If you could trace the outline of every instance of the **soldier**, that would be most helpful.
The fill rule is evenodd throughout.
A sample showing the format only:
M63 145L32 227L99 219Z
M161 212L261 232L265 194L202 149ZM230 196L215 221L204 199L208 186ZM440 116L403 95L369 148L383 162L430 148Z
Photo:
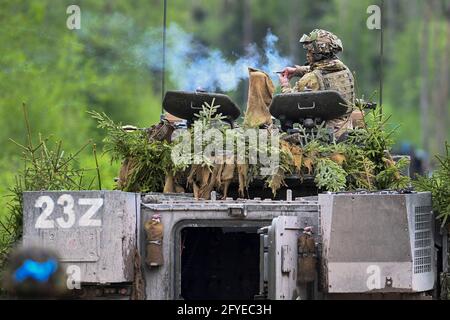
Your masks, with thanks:
M289 93L307 91L330 90L337 90L348 101L349 107L349 113L351 113L351 107L355 102L354 79L352 74L346 65L337 58L337 54L343 51L343 46L341 40L336 36L330 32L319 29L311 31L310 35L304 35L300 40L307 52L307 58L308 64L304 66L288 67L281 72L280 81L283 93ZM267 74L259 70L249 68L249 91L247 109L245 116L245 124L252 126L270 126L272 123L272 119L268 109L275 91L275 87ZM348 129L353 129L352 119L348 115L341 118L327 122L327 126L333 129L336 137L338 138ZM295 77L302 77L292 89L289 80ZM355 114L355 119L359 119L361 115Z
M280 75L280 81L283 93L287 93L307 91L330 90L337 90L348 101L349 107L353 106L355 101L354 80L352 73L344 63L338 59L337 54L343 51L343 46L341 40L335 35L330 32L319 29L315 29L308 35L304 35L300 40L307 52L307 60L308 64L304 66L288 67L284 69ZM327 122L327 126L333 129L336 137L340 137L346 130L353 128L351 119L348 115L341 118ZM302 77L298 80L292 89L288 81L294 77Z

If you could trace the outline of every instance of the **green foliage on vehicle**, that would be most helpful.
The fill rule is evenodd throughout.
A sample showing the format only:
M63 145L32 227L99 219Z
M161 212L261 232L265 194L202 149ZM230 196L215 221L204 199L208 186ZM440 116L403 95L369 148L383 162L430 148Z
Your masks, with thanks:
M439 163L439 166L430 177L418 176L418 180L413 183L416 189L420 191L428 191L432 193L433 205L434 210L439 214L438 217L442 222L442 226L449 223L450 211L450 144L446 143L446 156L435 156Z
M109 154L111 158L111 162L118 161L122 161L122 168L119 179L123 184L118 186L121 190L131 192L153 192L162 191L166 174L172 170L171 151L171 147L166 141L160 141L150 140L146 130L125 131L120 123L116 123L104 113L92 111L88 113L97 121L99 128L105 130L104 147L104 151Z

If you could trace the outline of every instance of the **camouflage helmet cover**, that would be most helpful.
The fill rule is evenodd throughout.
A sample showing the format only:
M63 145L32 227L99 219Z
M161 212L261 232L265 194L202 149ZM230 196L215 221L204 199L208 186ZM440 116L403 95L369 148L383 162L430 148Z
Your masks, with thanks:
M300 43L302 43L306 49L311 50L315 53L327 54L328 53L337 53L343 51L343 45L341 40L337 36L330 32L325 30L319 29L315 29L308 35L304 34L300 40Z

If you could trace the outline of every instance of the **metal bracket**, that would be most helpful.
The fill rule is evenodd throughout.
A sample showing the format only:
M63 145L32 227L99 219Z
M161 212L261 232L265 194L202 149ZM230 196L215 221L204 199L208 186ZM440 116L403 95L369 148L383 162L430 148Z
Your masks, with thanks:
M228 209L228 214L230 217L245 218L247 215L247 208L244 206L240 205L238 206L229 206Z
M292 267L292 258L291 249L289 245L283 245L281 248L281 272L284 273L290 273L292 270L291 265Z
M316 108L316 104L314 101L312 107L302 107L301 108L300 103L297 103L299 111L300 110L306 110L311 109L311 110Z

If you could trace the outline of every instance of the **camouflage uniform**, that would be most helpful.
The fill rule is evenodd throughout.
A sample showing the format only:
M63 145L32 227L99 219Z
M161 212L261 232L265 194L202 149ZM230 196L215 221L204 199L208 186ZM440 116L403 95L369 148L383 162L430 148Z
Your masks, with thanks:
M343 50L342 41L333 34L327 31L315 29L309 36L304 35L300 41L304 46L314 57L315 62L311 64L299 81L298 81L292 89L288 83L282 89L282 93L289 93L306 91L335 90L339 92L348 101L349 109L349 114L341 118L327 122L327 126L331 128L335 131L335 135L338 137L348 129L352 129L352 121L350 121L349 115L355 100L354 83L354 79L352 74L346 65L334 55Z

